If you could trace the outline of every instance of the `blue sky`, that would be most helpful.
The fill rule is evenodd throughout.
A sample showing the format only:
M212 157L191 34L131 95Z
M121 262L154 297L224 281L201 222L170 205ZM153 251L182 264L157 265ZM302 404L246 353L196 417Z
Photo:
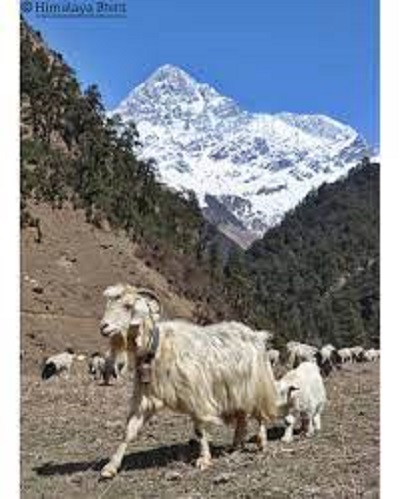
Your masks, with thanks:
M107 109L115 107L130 90L149 76L158 66L168 63L180 66L195 77L216 87L218 91L233 98L246 110L261 112L278 112L283 111L326 114L349 124L361 132L372 145L379 144L379 0L127 0L128 14L127 19L40 19L33 13L25 17L35 28L40 30L51 47L63 54L67 62L75 69L81 84L98 83Z

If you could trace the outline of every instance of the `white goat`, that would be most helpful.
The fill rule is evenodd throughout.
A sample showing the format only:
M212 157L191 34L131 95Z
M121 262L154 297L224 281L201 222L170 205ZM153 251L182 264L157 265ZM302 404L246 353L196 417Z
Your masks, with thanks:
M73 361L76 356L72 349L67 349L66 351L49 357L44 361L42 368L41 376L44 381L54 376L62 375L68 380Z
M127 371L127 353L124 342L121 335L116 335L110 339L110 345L105 355L103 355L98 352L93 353L88 360L89 373L92 375L95 380L103 379L106 384L109 384L110 378L119 378L119 376Z
M301 362L308 361L316 361L316 354L318 350L316 347L307 344L301 343L294 341L289 341L286 346L288 360L287 365L289 369L293 369L297 367Z
M88 360L89 373L92 375L95 380L100 379L104 377L106 361L105 357L98 352L96 352L92 354Z
M97 352L91 355L88 361L89 372L95 380L104 379L105 384L109 384L112 377L118 379L120 375L125 373L127 369L127 360L126 358L127 354L122 351L114 352L110 349L105 356L104 356Z
M364 348L360 346L356 346L350 348L351 353L353 362L361 362L364 360L364 356L365 352Z
M202 469L211 464L211 455L208 442L207 429L210 423L242 422L237 427L236 441L240 442L244 435L247 416L255 417L260 423L260 442L263 449L266 444L265 422L273 420L277 416L276 391L271 367L266 354L265 337L238 323L226 323L203 327L181 320L156 322L152 316L160 317L160 305L158 299L149 291L142 291L130 285L116 285L106 289L104 294L107 299L106 309L101 324L101 333L108 337L121 333L126 341L130 365L134 367L134 391L132 396L125 438L100 474L109 479L117 474L129 442L136 437L145 422L157 411L165 407L177 412L188 414L192 419L200 439L200 456L195 464Z
M369 362L373 362L379 359L380 355L380 351L373 348L366 351L365 352L364 356L366 361Z
M350 363L352 362L352 354L351 349L346 347L347 348L342 348L338 350L338 354L340 359L341 364Z
M306 433L307 436L312 436L314 432L321 430L321 414L324 408L326 401L326 393L323 381L318 366L313 362L306 361L300 364L297 368L286 373L276 384L278 395L278 405L280 416L284 418L287 426L282 441L287 442L291 442L293 438L293 432L296 421L300 419L302 423L303 429L307 424Z
M111 376L118 377L119 372L124 373L128 368L129 363L128 358L127 343L121 334L115 334L110 337L110 348L107 354L106 361L106 366L104 376L105 383L108 383ZM254 334L253 330L241 322L233 321L227 321L221 323L208 325L203 327L207 334L220 333L224 331L246 336ZM234 448L242 445L245 437L247 424L246 420L239 413L236 418L232 416L231 421L235 428L235 433L233 443ZM272 337L272 332L261 330L256 332L259 339L264 342L264 345L268 345ZM153 314L148 310L142 309L141 314L142 318L146 318L151 320L160 318L159 313ZM258 439L261 447L264 444L263 435L265 431L261 426ZM194 428L194 436L197 438L200 432L195 423ZM153 308L155 311L155 304Z

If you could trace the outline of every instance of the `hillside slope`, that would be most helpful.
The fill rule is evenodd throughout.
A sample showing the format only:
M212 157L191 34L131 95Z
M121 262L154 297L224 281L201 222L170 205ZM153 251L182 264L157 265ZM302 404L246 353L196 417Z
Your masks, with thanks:
M99 229L85 221L85 216L83 210L73 210L68 204L61 209L52 210L48 205L42 203L30 206L31 213L41 221L41 242L37 243L37 231L33 228L25 228L21 233L22 256L21 262L22 338L25 366L38 363L44 354L59 351L70 345L80 351L88 352L107 348L107 343L99 334L98 323L103 311L104 301L102 293L106 286L118 282L129 282L136 285L153 289L160 297L164 306L164 312L166 317L192 317L196 310L194 303L176 294L167 279L154 268L150 262L138 257L139 247L135 245L122 233L117 234Z
M330 341L341 345L355 342L377 345L379 340L379 166L365 161L345 178L331 184L324 185L310 195L294 210L286 216L281 225L271 230L248 250L240 266L236 265L236 273L242 280L240 287L246 295L251 295L244 308L250 320L262 324L266 322L280 331L282 338L300 338L313 342Z

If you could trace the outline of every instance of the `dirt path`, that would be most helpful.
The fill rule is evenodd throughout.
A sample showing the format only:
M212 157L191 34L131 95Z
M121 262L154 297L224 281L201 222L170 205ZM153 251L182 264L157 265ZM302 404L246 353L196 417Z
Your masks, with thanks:
M248 442L244 451L231 453L229 449L232 436L232 429L216 428L213 433L214 467L201 473L194 466L197 445L188 443L192 435L191 425L187 418L168 413L159 414L146 426L137 442L131 445L120 475L112 482L98 482L99 470L114 450L122 434L130 383L122 382L108 388L88 380L84 363L77 363L70 381L52 380L42 383L35 372L22 376L22 497L27 498L172 498L249 498L268 497L276 499L285 498L379 498L379 364L351 365L327 381L329 404L324 415L322 433L313 440L298 436L293 444L283 444L277 438L280 434L280 428L271 429L269 451L263 455L257 452L254 443Z

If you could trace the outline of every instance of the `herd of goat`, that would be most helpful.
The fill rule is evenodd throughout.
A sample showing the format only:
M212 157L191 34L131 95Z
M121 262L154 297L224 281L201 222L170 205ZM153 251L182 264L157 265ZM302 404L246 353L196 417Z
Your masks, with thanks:
M299 422L308 437L321 429L321 417L326 401L326 393L323 378L346 363L376 361L379 357L379 350L373 349L366 350L360 346L337 349L330 344L320 348L293 341L288 342L284 352L271 348L272 334L267 331L255 331L242 323L229 321L203 326L184 320L161 320L162 310L160 300L152 291L118 283L105 289L106 305L99 332L110 341L107 354L93 353L89 358L77 355L71 350L49 357L42 367L42 378L47 379L57 375L69 376L74 359L87 360L90 375L108 384L112 377L117 378L129 370L133 378L133 387L128 414L125 437L101 472L103 478L112 478L117 474L130 441L136 438L143 425L157 412L164 408L187 415L192 419L194 433L200 444L200 455L195 464L202 470L212 464L208 433L210 424L232 424L234 428L233 445L238 448L244 444L248 419L255 419L258 424L257 442L261 451L267 448L267 425L279 419L285 423L285 431L282 440L288 442L292 441L294 425ZM283 363L287 369L286 374L276 380L273 369Z

